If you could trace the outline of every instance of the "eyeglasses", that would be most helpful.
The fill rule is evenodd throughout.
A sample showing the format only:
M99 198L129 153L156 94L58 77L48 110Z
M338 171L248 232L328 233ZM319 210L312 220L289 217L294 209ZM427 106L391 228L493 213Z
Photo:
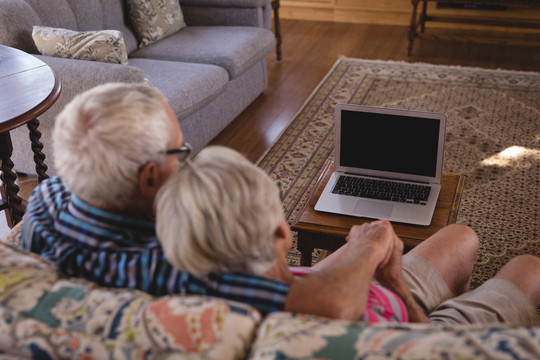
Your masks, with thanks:
M162 152L168 155L173 155L173 154L177 156L179 162L184 162L192 151L192 147L189 143L185 143L179 148L173 149L169 149Z

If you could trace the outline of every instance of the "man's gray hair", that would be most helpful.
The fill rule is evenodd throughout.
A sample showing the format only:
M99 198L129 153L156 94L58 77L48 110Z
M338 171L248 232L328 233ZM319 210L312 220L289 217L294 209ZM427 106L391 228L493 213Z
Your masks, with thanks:
M268 270L276 260L275 233L284 216L278 188L265 172L234 150L218 146L204 148L194 159L187 162L177 174L173 175L161 189L156 197L157 233L169 261L180 269L185 270L196 275L205 275L211 272L237 272L261 275Z
M172 127L165 107L166 99L160 91L148 85L112 83L96 87L76 96L57 117L53 134L53 146L55 157L55 164L59 174L69 189L75 194L98 205L120 208L127 204L136 191L139 170L143 165L152 160L162 164L165 160L165 155L159 153L165 150L171 139Z

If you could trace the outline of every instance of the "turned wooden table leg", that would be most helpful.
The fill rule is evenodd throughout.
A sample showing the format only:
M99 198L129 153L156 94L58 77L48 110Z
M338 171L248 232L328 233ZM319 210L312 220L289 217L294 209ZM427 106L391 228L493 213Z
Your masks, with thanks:
M276 42L276 56L278 62L282 59L281 45L282 41L281 35L280 28L279 14L280 0L272 0L272 2L271 3L274 15L274 27Z
M420 32L424 33L425 31L425 23L427 19L427 1L425 0L423 0L422 7L422 9L419 22L420 22Z
M1 169L1 175L2 185L4 189L5 199L7 206L5 210L9 213L6 217L9 226L14 226L22 219L25 209L22 203L22 199L18 196L19 188L15 183L17 177L13 169L14 165L10 158L13 150L12 144L9 132L0 134L0 159L2 160Z
M298 232L297 241L297 250L301 253L300 258L300 266L306 266L310 267L312 264L312 254L314 249L312 239L313 235L308 232Z
M46 172L48 168L44 162L45 156L42 151L43 149L43 144L39 141L41 137L41 133L38 129L39 123L38 119L34 119L27 123L27 126L29 130L29 138L30 136L32 150L34 154L34 160L36 167L36 171L38 175L38 181L40 182L48 177Z
M6 218L6 223L10 229L13 227L13 222L11 217L11 213L9 210L9 206L7 202L7 199L6 190L2 183L2 186L0 186L0 198L1 196L0 203L0 210L3 210ZM1 172L0 174L0 180L1 178Z
M411 2L413 7L412 12L410 25L408 33L408 39L409 41L407 51L407 55L410 56L412 52L413 44L414 41L417 35L417 26L418 28L417 21L417 10L420 0L412 0Z

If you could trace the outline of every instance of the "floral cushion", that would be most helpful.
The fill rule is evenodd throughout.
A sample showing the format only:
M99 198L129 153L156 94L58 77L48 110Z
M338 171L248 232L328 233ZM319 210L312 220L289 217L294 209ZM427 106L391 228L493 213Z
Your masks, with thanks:
M115 30L109 30L78 32L60 28L56 28L37 26L33 27L32 37L36 46L41 54L50 56L66 58L122 64L127 64L127 52L122 32Z
M275 313L267 317L260 327L250 358L259 360L268 359L391 359L540 359L540 327L511 327L461 326L444 328L431 326L427 324L378 324L354 323L319 318L312 316L283 313Z
M141 48L172 34L186 26L180 6L179 0L127 0L129 12L134 29L139 38Z
M242 358L247 352L261 317L259 313L246 305L211 298L195 296L174 296L155 298L141 292L122 289L105 289L83 279L64 279L60 277L55 267L45 262L37 256L0 244L0 353L20 358L41 358L128 359L134 358L147 359L163 358L188 359L231 359Z

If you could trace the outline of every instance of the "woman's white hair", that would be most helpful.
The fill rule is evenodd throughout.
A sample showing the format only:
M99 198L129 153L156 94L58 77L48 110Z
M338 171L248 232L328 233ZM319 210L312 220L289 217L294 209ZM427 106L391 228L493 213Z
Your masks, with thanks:
M205 275L211 272L237 272L261 275L269 269L276 260L275 232L284 216L278 188L265 172L257 167L239 153L231 149L218 146L211 146L202 150L194 159L187 162L177 174L173 175L161 189L156 197L157 233L169 261L180 269L185 270L196 275Z
M146 163L153 160L161 164L165 161L165 155L159 153L165 150L171 139L172 127L165 107L166 99L160 91L148 85L111 83L96 87L78 95L58 115L53 134L53 146L55 157L55 166L66 185L73 193L98 205L120 208L126 206L136 191L139 170Z

